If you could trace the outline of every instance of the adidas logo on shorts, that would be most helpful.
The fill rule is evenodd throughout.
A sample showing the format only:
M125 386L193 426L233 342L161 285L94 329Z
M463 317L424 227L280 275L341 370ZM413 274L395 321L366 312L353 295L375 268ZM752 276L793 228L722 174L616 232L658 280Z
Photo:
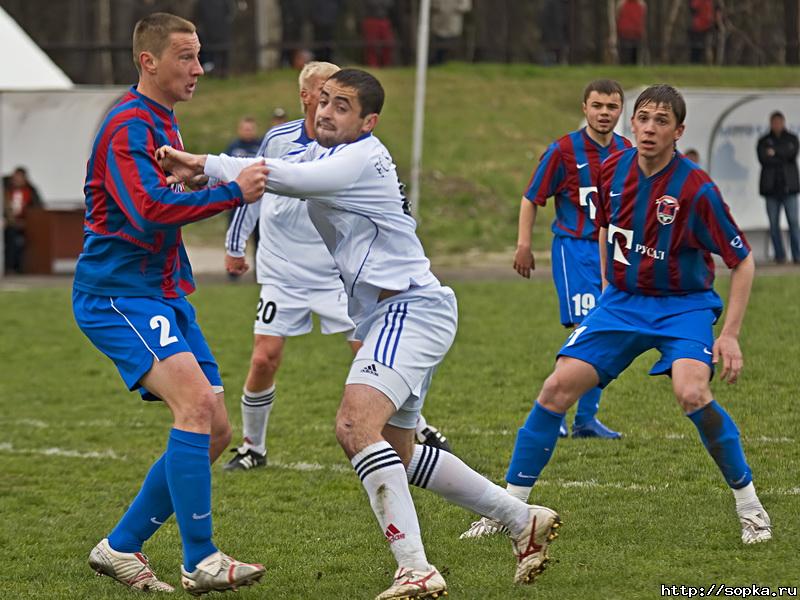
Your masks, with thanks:
M378 376L378 373L375 364L373 363L361 369L360 373L365 373L373 375Z

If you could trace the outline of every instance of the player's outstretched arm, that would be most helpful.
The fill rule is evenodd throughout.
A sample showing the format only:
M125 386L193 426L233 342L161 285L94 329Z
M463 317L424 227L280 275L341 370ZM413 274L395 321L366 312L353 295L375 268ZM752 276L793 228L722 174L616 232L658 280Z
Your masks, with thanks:
M518 224L518 237L513 266L517 273L526 278L530 278L531 271L535 270L535 262L532 250L532 231L536 220L537 208L534 203L523 197L521 200Z
M749 300L755 269L753 258L751 253L732 269L729 295L723 327L714 344L712 355L712 360L715 365L722 359L723 367L720 376L722 380L731 383L736 382L743 366L743 358L739 344L738 339L744 317Z

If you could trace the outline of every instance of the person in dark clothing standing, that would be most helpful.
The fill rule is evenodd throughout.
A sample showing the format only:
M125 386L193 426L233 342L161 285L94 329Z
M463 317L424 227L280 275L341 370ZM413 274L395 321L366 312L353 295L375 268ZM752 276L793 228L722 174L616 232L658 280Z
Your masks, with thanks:
M800 192L800 179L797 162L799 142L797 136L785 129L785 116L778 110L770 115L770 131L759 139L757 146L758 159L762 167L759 185L759 193L766 198L770 235L774 250L774 258L777 263L785 263L786 257L780 226L780 212L782 207L788 222L792 257L794 264L800 264L800 234L798 230L798 192Z

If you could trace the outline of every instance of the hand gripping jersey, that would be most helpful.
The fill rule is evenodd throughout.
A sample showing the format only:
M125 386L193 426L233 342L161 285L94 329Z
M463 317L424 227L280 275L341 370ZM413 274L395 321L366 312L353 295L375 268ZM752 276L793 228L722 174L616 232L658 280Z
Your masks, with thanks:
M595 223L597 180L602 162L613 153L630 147L631 143L624 137L614 134L612 141L608 147L601 146L591 139L584 128L561 138L550 145L543 155L527 186L524 197L540 206L544 206L549 197L555 196L556 217L552 225L552 232L558 236L597 240L597 230Z
M180 227L242 204L241 190L235 182L195 192L184 192L180 186L167 187L165 175L155 160L155 150L164 144L183 149L174 113L131 88L107 115L95 139L88 163L85 187L86 214L84 224L84 247L77 264L74 282L75 289L91 294L117 296L153 296L176 299L194 291L192 272L182 240Z
M259 202L238 207L226 237L226 251L232 256L240 257L245 255L246 242L258 221L260 235L259 250L257 254L257 280L261 284L288 285L310 289L341 289L341 281L332 257L309 218L306 203L267 192ZM292 161L298 161L312 140L306 135L304 119L298 119L271 129L265 136L257 155L267 158L281 158Z
M650 177L645 177L637 163L638 151L634 148L612 155L602 166L599 178L598 226L607 228L607 280L617 288L632 294L655 296L677 296L712 290L715 267L710 253L719 254L729 268L733 268L750 254L749 245L733 219L717 187L703 170L677 152L664 169Z
M268 189L274 193L306 199L310 218L328 248L341 275L349 301L349 312L356 325L375 308L380 290L399 290L440 284L430 270L430 264L416 235L416 223L409 213L391 156L381 142L370 133L353 142L326 149L315 142L310 144L299 163L271 159L266 161L270 170ZM254 160L209 156L206 163L206 174L228 180Z

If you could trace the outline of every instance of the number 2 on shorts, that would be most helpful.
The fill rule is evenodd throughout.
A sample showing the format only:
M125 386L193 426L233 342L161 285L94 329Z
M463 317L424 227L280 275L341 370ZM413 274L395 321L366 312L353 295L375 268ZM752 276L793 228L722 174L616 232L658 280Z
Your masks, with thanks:
M150 327L154 330L160 328L160 343L161 347L164 347L179 340L176 336L170 336L170 323L166 317L162 315L156 315L151 318L150 323Z

